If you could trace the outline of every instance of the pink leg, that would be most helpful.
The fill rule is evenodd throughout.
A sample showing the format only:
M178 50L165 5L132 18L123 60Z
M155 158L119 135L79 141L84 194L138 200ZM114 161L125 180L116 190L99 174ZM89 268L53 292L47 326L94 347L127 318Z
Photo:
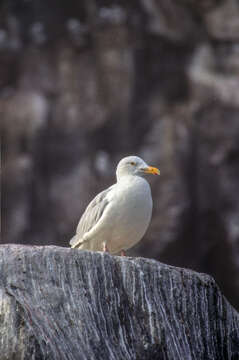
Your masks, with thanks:
M106 242L103 242L103 252L109 252L109 250L108 250Z
M124 249L122 249L121 252L121 256L126 256L126 253Z

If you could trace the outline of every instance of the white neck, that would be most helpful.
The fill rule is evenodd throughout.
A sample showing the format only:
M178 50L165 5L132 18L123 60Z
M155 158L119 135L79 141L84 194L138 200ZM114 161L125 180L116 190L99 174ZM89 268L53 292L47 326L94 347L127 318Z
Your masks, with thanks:
M135 180L144 179L144 180L146 179L142 176L138 174L121 173L116 173L117 181L117 183L121 182L122 180L126 181L125 180L131 181Z

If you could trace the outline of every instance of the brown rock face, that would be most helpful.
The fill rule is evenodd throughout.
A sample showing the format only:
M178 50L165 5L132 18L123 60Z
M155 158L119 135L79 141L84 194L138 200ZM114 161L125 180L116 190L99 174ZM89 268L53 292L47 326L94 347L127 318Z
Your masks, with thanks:
M154 202L153 220L145 238L132 254L156 258L174 265L190 267L213 275L231 302L239 308L239 94L239 54L238 49L239 9L237 0L183 1L168 0L114 1L93 0L60 2L36 0L32 2L4 0L0 6L0 110L3 158L2 242L15 243L68 245L82 211L93 196L114 181L115 167L119 159L128 154L138 154L151 164L161 167L161 178L151 180Z

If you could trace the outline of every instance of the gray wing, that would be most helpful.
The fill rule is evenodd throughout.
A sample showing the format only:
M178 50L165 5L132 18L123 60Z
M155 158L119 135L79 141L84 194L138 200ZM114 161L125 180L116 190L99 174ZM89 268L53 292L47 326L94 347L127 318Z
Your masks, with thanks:
M82 243L84 234L90 231L98 222L102 216L109 202L106 196L112 189L114 185L98 194L90 203L83 214L81 218L77 227L76 234L71 240L70 243L71 246L74 247L78 244Z

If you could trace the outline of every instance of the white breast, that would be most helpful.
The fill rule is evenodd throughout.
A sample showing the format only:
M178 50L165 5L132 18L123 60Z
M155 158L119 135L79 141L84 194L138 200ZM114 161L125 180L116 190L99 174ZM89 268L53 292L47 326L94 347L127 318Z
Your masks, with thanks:
M112 200L108 215L112 224L111 229L112 229L110 238L107 243L110 253L117 253L123 249L126 250L133 246L141 240L147 229L152 216L152 200L150 186L146 180L137 176L129 176L123 178L117 185L113 193L109 194L110 200Z

